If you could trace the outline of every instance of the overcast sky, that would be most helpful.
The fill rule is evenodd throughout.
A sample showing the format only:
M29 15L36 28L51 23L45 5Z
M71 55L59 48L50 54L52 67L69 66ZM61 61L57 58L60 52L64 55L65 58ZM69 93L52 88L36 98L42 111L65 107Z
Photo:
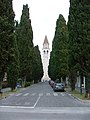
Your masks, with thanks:
M50 45L50 49L51 49L53 37L54 37L55 29L56 25L56 21L58 18L61 13L64 17L67 23L68 19L69 9L69 0L13 0L13 8L16 16L15 17L16 20L20 21L20 17L22 13L23 3L24 5L28 4L29 8L30 17L33 31L33 39L34 45L39 45L40 52L42 50L44 38L46 34Z

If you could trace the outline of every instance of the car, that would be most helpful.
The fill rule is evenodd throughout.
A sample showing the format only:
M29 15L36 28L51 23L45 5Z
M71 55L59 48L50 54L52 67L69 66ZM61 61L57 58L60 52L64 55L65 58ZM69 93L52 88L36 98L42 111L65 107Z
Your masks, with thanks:
M50 80L49 83L52 88L54 87L55 82L52 80Z
M17 83L16 88L21 88L21 84L19 83Z
M64 87L65 88L63 84L64 83L55 83L53 87L53 90L56 91L64 91Z

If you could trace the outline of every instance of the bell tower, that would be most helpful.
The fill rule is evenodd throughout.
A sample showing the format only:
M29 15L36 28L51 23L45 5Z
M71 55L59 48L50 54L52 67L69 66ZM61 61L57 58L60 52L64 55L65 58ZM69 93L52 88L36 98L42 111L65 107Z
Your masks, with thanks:
M42 56L43 70L43 76L41 81L44 82L45 81L49 81L50 79L48 73L48 67L49 63L50 55L49 43L46 35L43 43Z

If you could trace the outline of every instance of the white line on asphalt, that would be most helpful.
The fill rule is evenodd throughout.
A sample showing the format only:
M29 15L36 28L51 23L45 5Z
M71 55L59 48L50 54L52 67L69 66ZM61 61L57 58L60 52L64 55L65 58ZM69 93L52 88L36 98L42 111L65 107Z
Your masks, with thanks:
M28 96L30 94L28 93L27 93L22 96Z
M41 96L40 95L33 106L33 108L35 108Z
M39 96L43 96L43 93L39 93Z
M65 96L65 94L63 93L59 93L63 96Z
M14 96L19 96L23 93L19 93Z
M25 106L27 107L23 106L0 106L0 108L20 108L18 109L23 108L21 109L28 108L35 108L32 106L33 107L29 107Z
M54 96L58 96L58 94L57 93L53 93Z
M54 113L58 114L63 113L66 114L64 113L71 114L75 114L79 115L82 114L86 114L84 113L89 114L90 112L90 107L53 107L49 108L51 107L47 108L49 107L43 108L44 107L40 108L36 108L36 109L33 107L18 106L0 106L1 110L0 108L0 112L4 112L7 113L7 111L11 113L13 112L16 113L16 112L21 113L21 112L24 113L35 113L33 114L38 113L47 113L47 114L51 113L56 114Z

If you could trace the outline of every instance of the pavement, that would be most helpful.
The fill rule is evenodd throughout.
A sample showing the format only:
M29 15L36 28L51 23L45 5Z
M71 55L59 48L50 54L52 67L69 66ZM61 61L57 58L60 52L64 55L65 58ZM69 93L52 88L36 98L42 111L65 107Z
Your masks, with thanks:
M12 89L10 88L3 88L1 91L4 93L10 91Z

